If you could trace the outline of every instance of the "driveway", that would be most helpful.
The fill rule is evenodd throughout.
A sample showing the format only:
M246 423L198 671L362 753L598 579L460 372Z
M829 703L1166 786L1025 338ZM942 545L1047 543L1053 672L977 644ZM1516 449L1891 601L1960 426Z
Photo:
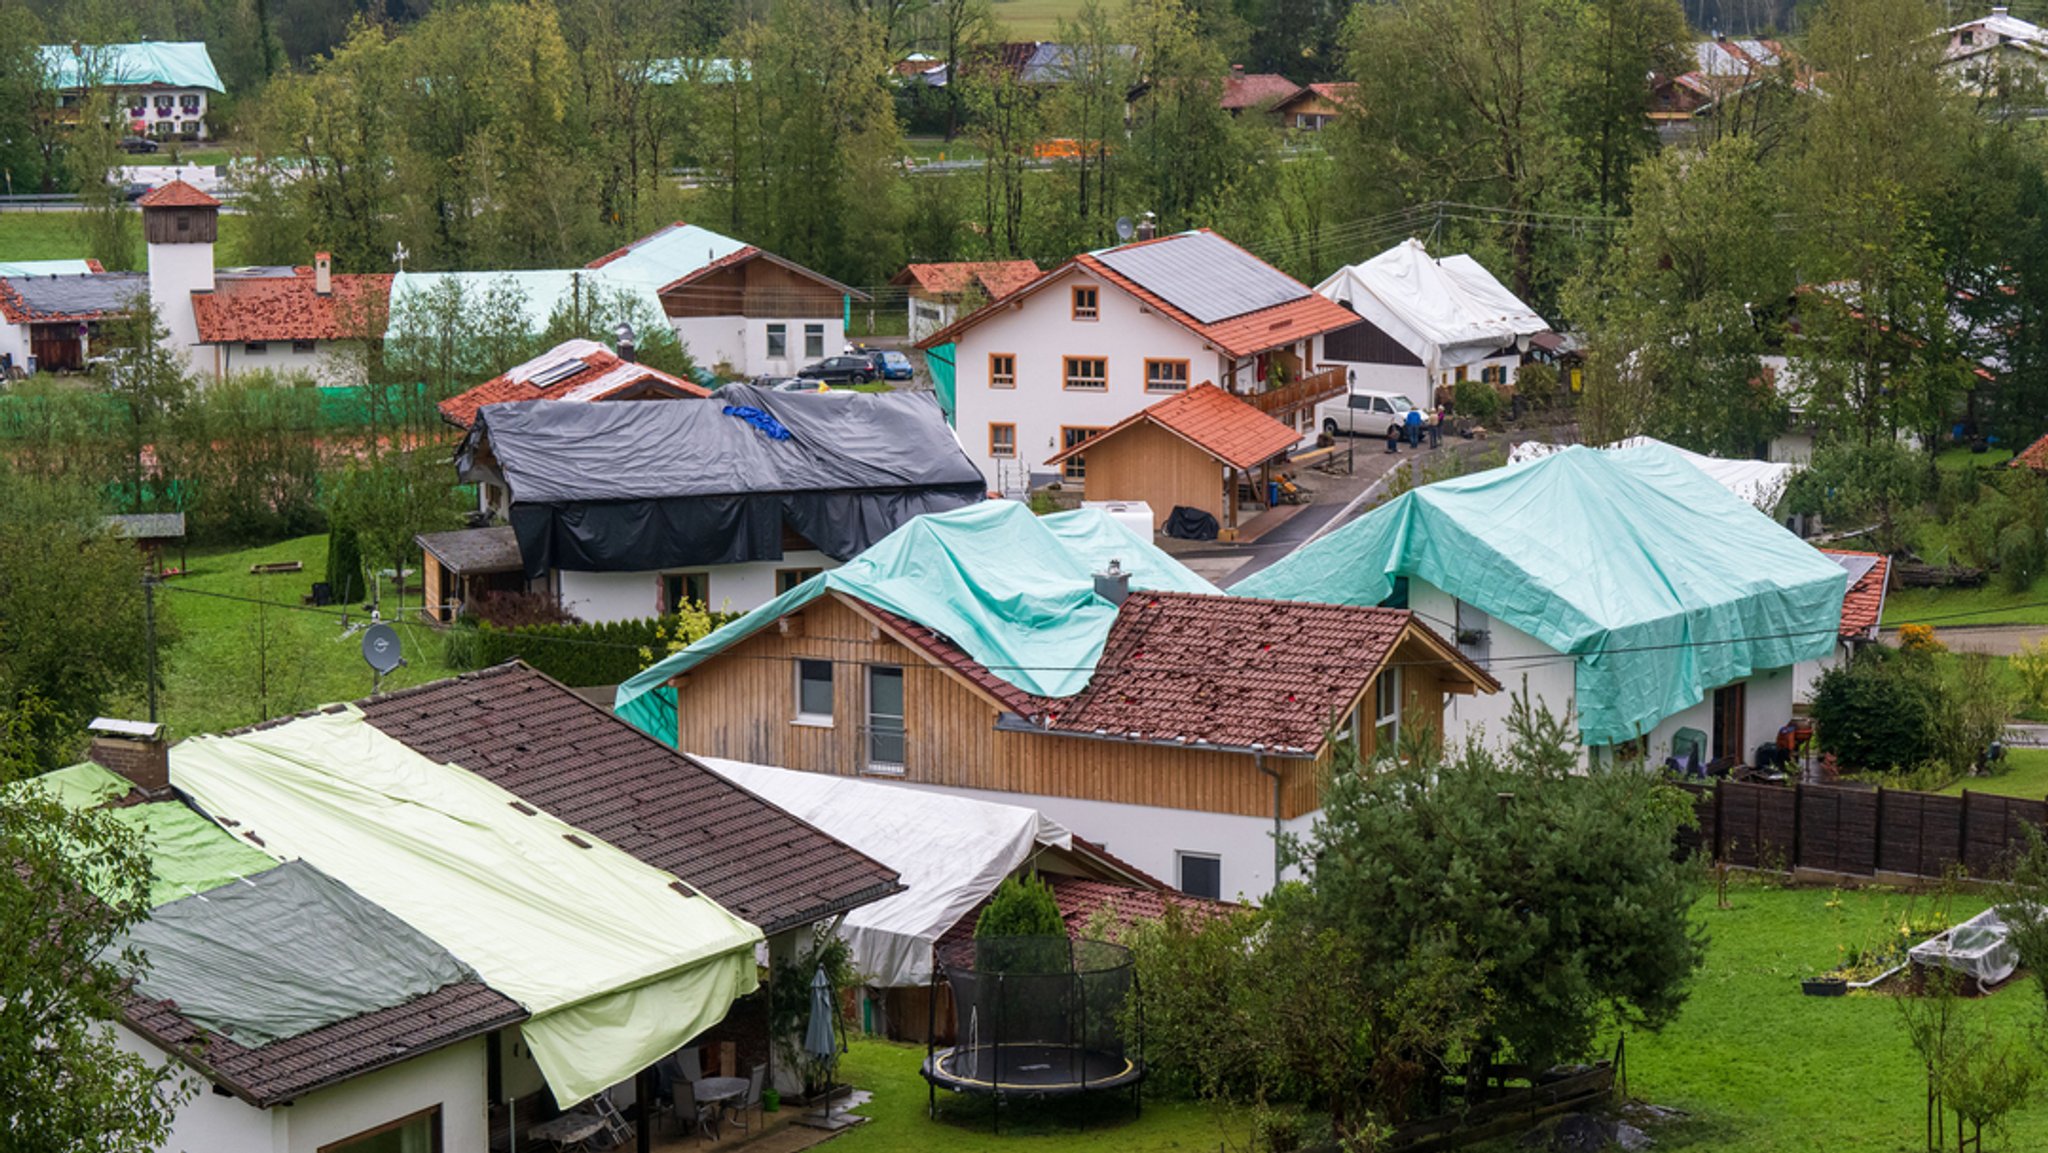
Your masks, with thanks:
M1978 625L1974 626L1947 626L1938 628L1936 634L1938 640L1952 651L1984 653L1995 656L2011 656L2019 652L2023 645L2036 642L2048 634L2048 625ZM1882 643L1897 646L1899 638L1897 629L1884 629L1881 634Z

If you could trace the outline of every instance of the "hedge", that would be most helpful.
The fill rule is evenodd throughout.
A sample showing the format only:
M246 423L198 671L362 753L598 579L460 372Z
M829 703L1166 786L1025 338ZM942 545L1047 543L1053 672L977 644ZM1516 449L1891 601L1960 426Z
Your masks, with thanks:
M450 629L447 639L447 664L456 669L480 669L517 658L571 687L615 685L638 673L651 662L642 656L643 649L657 659L666 653L666 637L676 634L677 618L672 616L615 622L532 625L503 630L487 623L460 623ZM715 615L715 624L723 624L731 616Z

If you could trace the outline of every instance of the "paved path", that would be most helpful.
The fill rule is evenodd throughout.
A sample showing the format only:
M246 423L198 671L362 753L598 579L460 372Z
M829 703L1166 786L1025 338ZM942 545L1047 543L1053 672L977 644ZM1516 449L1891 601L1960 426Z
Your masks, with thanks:
M1943 626L1937 628L1936 638L1953 651L1985 653L1996 656L2010 656L2019 652L2022 646L2048 636L2048 625L1977 625L1973 626ZM1882 631L1881 640L1888 645L1898 644L1898 629L1890 628Z

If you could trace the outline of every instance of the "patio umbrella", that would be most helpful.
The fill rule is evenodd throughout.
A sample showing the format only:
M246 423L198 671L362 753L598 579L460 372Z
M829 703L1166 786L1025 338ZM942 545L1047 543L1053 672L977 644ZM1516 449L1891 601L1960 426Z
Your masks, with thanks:
M828 1084L823 1116L829 1119L831 1109L830 1070L836 1063L836 1057L843 1048L843 1042L836 1029L836 1008L832 983L821 965L816 972L812 983L810 1014L803 1046L804 1052L826 1067Z

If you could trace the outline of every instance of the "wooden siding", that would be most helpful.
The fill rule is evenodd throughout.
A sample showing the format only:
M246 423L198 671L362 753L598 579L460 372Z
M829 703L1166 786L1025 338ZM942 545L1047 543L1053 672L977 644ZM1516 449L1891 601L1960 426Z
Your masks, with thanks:
M422 580L424 612L432 620L444 622L450 618L445 605L443 568L432 552L422 549Z
M865 743L866 667L882 664L904 668L906 729L904 781L950 787L1084 799L1267 818L1273 813L1272 779L1258 771L1252 755L1074 736L996 730L1001 708L978 689L904 645L847 604L828 596L678 678L678 746L687 752L838 775L858 775L868 770ZM1294 818L1318 809L1329 759L1271 758L1267 764L1282 776L1282 816ZM834 713L831 726L797 723L795 700L799 659L829 660L834 666ZM1441 723L1442 677L1432 670L1407 676L1403 723ZM1405 660L1432 662L1435 655L1413 642Z
M218 209L203 207L181 208L144 208L142 214L146 243L214 243L217 238L217 221ZM178 222L182 217L188 224L184 231L179 231Z
M1084 495L1087 500L1146 501L1152 506L1156 529L1178 504L1209 512L1221 524L1229 524L1225 502L1224 465L1202 449L1146 420L1088 447Z
M1371 321L1361 319L1358 323L1326 334L1324 338L1324 357L1335 361L1413 366L1422 366L1421 360Z
M759 257L715 271L660 295L667 316L683 318L695 317L742 316L777 319L790 318L836 319L842 316L843 300L841 292L773 262Z

